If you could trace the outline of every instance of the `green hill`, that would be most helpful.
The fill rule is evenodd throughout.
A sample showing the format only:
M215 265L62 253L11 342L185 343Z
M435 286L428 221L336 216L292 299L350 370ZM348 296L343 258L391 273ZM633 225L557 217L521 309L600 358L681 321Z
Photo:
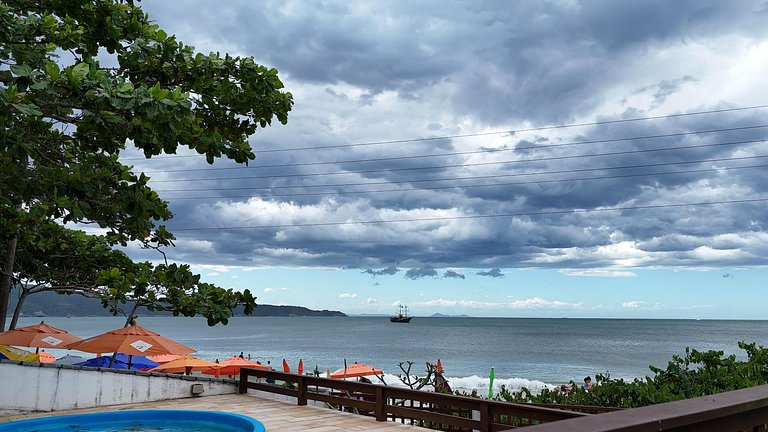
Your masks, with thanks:
M62 295L51 292L43 292L29 296L24 304L23 313L26 316L110 316L109 312L102 307L99 300L78 295ZM289 317L312 316L347 316L340 311L314 310L298 306L283 306L259 304L251 316L280 316ZM152 312L142 308L138 313L142 316L162 316L171 314L163 312ZM16 296L12 292L9 313L13 313L16 303ZM244 316L242 306L234 311L235 316Z

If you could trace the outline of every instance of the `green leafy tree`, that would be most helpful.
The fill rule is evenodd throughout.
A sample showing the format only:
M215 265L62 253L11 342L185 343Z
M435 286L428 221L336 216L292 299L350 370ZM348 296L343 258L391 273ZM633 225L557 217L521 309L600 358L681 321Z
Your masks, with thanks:
M181 145L202 154L210 164L222 156L243 164L255 157L247 138L276 119L285 124L293 102L291 93L284 91L276 70L255 63L253 59L212 53L205 56L160 30L132 0L6 0L0 4L0 220L0 239L3 243L0 282L0 330L4 329L17 249L26 232L47 221L90 223L107 229L106 239L114 245L136 240L151 248L172 245L173 237L160 222L173 217L167 205L147 184L149 178L120 162L119 155L130 145L143 152L146 157L175 153Z
M253 311L255 300L248 291L241 293L200 282L200 277L192 273L188 266L162 264L155 266L148 262L135 263L123 252L113 249L104 236L88 235L81 231L68 229L51 221L29 232L17 250L14 279L19 295L9 328L15 328L27 297L40 292L53 291L62 294L75 294L98 299L115 315L123 313L129 321L135 318L138 308L142 306L154 311L163 310L178 315L190 316L201 315L207 318L209 324L226 323L234 308L242 304L246 313Z
M220 323L227 324L233 309L239 305L244 305L244 314L250 314L256 306L255 299L248 290L237 292L231 289L226 290L212 284L201 282L200 276L192 273L188 265L166 264L155 266L147 262L136 265L131 271L125 272L118 268L113 268L99 273L99 289L94 291L94 296L100 298L104 307L109 309L115 315L122 312L127 316L126 325L135 319L138 308L143 306L152 311L170 311L175 317L180 315L190 317L200 314L205 317L210 326ZM126 313L122 307L127 304L131 306L131 310Z
M27 297L34 294L47 291L54 291L64 294L78 294L93 297L99 288L100 272L114 268L129 271L135 264L125 253L113 249L103 236L90 236L81 231L68 229L54 222L49 221L25 232L17 248L13 276L13 282L18 291L18 297L9 329L15 328Z

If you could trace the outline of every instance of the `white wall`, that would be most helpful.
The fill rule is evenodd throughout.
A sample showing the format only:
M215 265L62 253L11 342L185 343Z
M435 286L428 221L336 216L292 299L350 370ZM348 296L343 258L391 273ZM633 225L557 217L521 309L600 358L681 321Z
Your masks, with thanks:
M235 381L196 376L185 376L143 372L48 364L30 363L1 360L0 368L0 415L34 411L51 411L192 397L191 390L192 384L202 384L204 391L201 396L237 393L237 385Z

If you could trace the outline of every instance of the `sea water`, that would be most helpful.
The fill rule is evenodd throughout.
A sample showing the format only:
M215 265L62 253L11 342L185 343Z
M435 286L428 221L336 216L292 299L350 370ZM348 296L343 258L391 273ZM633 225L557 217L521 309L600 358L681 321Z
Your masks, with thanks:
M344 363L360 362L383 369L388 383L396 385L411 361L411 375L425 376L426 362L435 363L440 359L450 384L455 389L487 391L490 368L495 370L494 388L503 385L510 389L528 388L535 391L547 386L574 381L578 383L587 375L608 374L614 378L632 379L652 375L648 365L664 368L674 355L684 355L686 346L702 351L717 350L745 359L745 353L738 348L738 341L753 342L768 347L768 321L576 319L470 318L415 318L408 324L390 323L386 317L234 317L225 325L209 327L202 318L142 317L137 321L141 325L197 350L195 355L210 360L221 360L241 353L281 371L284 358L295 373L299 359L303 360L305 372L318 369L322 376L343 367ZM108 317L45 317L46 323L65 329L82 338L124 326L124 319ZM19 326L37 323L42 318L24 317ZM58 357L68 351L51 350ZM70 352L88 357L93 354Z

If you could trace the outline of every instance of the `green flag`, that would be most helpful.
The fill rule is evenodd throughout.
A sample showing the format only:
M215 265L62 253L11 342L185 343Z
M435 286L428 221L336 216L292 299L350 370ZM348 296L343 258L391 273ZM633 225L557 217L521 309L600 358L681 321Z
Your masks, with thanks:
M494 367L492 367L490 372L489 389L488 395L488 399L492 399L493 395L493 383L495 375L494 371Z

